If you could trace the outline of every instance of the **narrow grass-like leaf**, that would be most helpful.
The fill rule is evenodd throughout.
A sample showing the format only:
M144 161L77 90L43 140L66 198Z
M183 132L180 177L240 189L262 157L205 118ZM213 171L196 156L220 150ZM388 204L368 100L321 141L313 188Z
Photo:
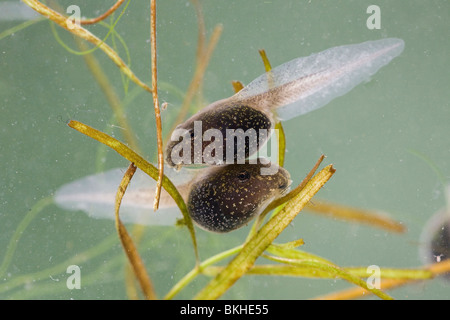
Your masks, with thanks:
M146 298L150 300L156 299L156 295L154 291L153 286L137 249L132 239L120 219L119 214L121 202L130 181L136 170L136 166L134 164L130 164L118 188L115 205L115 224L118 235L131 266L136 277Z
M283 258L297 260L299 261L304 260L315 261L325 263L332 264L332 262L328 260L313 254L300 250L293 248L284 247L280 245L273 244L268 247L266 251L269 253Z
M34 24L45 20L45 18L44 17L40 17L35 19L26 21L20 24L9 29L3 30L5 31L0 32L0 40L18 32Z
M269 60L266 54L265 50L261 49L262 50L258 50L261 57L262 58L265 69L266 72L270 72L272 68Z
M377 211L372 211L364 209L355 208L338 204L315 200L314 203L310 203L305 209L315 213L351 222L360 223L383 229L391 232L402 233L406 231L405 225L389 217L384 213Z
M273 257L273 256L269 259L279 262L296 266L304 267L309 268L313 270L316 269L322 272L328 273L330 277L340 278L345 280L356 285L365 289L385 300L393 300L390 296L378 289L374 288L369 288L366 282L360 278L348 272L336 265L327 263L324 263L320 261L308 260L286 259L287 258Z
M49 197L42 199L35 204L26 214L16 229L13 235L10 240L9 244L4 249L4 254L3 259L0 265L0 278L3 278L12 260L13 256L15 252L20 239L24 232L31 222L42 210L53 202L53 198Z
M432 271L423 268L419 269L384 268L380 268L380 277L383 279L389 279L387 278L396 279L402 279L419 280L430 279L434 276ZM352 274L361 277L368 277L372 274L368 272L367 267L347 267L343 269Z
M317 297L315 299L326 300L334 300L355 299L366 295L372 293L362 288L351 288L345 290ZM380 289L385 290L395 288L401 286L412 283L419 280L424 280L419 277L413 278L414 279L403 277L400 271L399 278L395 278L385 279L380 282ZM423 271L430 271L431 275L427 280L435 277L446 273L450 273L450 259L448 259L431 265L424 268ZM411 275L411 270L409 270L405 273ZM418 275L420 275L420 271L418 269Z

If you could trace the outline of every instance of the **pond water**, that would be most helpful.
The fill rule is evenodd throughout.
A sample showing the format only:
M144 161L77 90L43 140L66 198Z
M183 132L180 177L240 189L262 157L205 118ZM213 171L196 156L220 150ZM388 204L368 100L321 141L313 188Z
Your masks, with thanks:
M424 263L419 257L420 237L424 226L434 213L446 206L445 185L450 183L450 91L450 45L449 41L450 5L449 1L376 1L380 11L380 28L368 28L370 1L247 1L201 1L208 38L218 23L224 28L205 73L202 98L195 101L198 108L233 94L232 79L247 84L265 71L257 49L265 49L272 66L336 46L393 37L404 39L404 52L366 82L321 109L283 122L287 143L285 166L297 186L322 153L326 155L325 164L333 164L338 171L317 195L318 199L356 207L383 211L406 226L406 233L397 234L371 227L325 218L305 211L301 213L276 241L280 243L303 238L306 244L301 249L324 257L342 266L419 267ZM124 140L123 129L115 120L105 95L82 56L71 53L59 43L48 21L43 20L7 35L2 33L35 17L30 13L16 14L25 7L5 6L15 1L1 1L0 6L0 294L1 299L126 299L124 279L125 259L112 220L94 219L83 213L64 210L48 201L60 186L77 179L114 168L127 166L127 162L116 153L68 127L66 121L74 119ZM194 72L197 43L197 20L194 5L188 1L159 1L157 14L159 100L169 103L162 116L165 136L176 117ZM194 255L188 230L165 226L148 226L144 230L140 251L160 298L194 266ZM94 55L123 106L141 154L153 163L156 159L156 133L151 95L127 80L103 52L96 50ZM231 299L305 299L351 286L342 280L320 280L284 277L248 276L239 280L223 297ZM115 27L126 47L117 36L114 43L108 39L140 79L150 84L150 9L147 1L132 1ZM226 234L215 234L198 229L197 234L201 260L242 243L251 226ZM396 299L449 299L449 283L439 278L388 291ZM115 1L57 1L62 9L77 4L83 16L93 17L105 11ZM66 285L69 265L78 265L81 271L81 290L70 290ZM175 298L192 298L209 279L201 276ZM68 47L79 50L72 35L56 26L56 34ZM85 28L102 38L108 34L107 26L93 25ZM6 10L17 12L13 17Z

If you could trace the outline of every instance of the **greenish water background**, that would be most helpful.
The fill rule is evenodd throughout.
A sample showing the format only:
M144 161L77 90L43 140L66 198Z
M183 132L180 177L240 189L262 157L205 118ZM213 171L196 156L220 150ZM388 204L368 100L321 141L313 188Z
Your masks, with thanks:
M257 50L264 47L273 66L335 46L389 37L403 38L406 45L402 55L377 73L369 83L361 85L322 109L284 123L287 139L286 166L297 184L323 152L327 157L326 162L334 164L338 172L319 194L320 198L348 205L385 211L408 226L407 234L397 235L359 225L352 225L303 212L282 235L278 243L303 238L306 244L303 249L327 258L342 266L378 265L382 267L416 267L421 265L418 255L419 236L425 222L446 203L442 185L428 164L413 154L411 150L424 154L442 171L444 180L450 183L450 126L449 59L450 1L258 1L202 1L208 35L217 23L223 24L224 30L205 76L204 95L208 102L232 95L231 80L251 81L264 71ZM72 180L106 169L127 165L121 157L66 126L66 120L75 119L101 130L111 130L111 112L103 95L81 57L69 53L56 42L48 22L43 21L0 41L0 260L22 220L38 201L51 195L60 186ZM81 213L65 212L52 204L44 208L23 232L6 273L0 277L0 298L113 299L126 297L123 281L124 258L112 221L92 219ZM188 1L159 1L158 6L158 60L161 100L170 103L163 119L170 119L178 110L182 99L163 87L166 82L185 92L193 74L197 37L197 24L194 9ZM194 262L191 243L187 231L166 227L148 227L141 252L159 295L163 296L173 284L192 268ZM302 299L348 287L343 281L258 277L244 277L223 297L227 298L284 299ZM155 131L151 96L131 84L128 97L125 96L119 71L99 50L96 56L122 99L136 95L128 107L128 116L144 154L151 160L155 155ZM150 83L149 4L145 1L133 1L115 29L126 41L131 57L131 67L141 79ZM400 299L449 299L449 283L436 279L390 291L394 297ZM223 236L198 231L200 254L203 259L242 242L249 228ZM68 259L85 257L85 251L96 246L107 238L112 240L93 250L96 254L78 263L82 273L82 290L68 290L66 286ZM367 30L367 6L375 4L381 8L381 30ZM103 12L112 1L96 4L91 1L79 1L82 12L90 16ZM191 298L208 279L201 277L176 298ZM76 48L70 35L58 27L58 33L71 47ZM0 32L19 24L19 21L0 21ZM88 29L99 35L107 34L103 27L93 26ZM120 128L113 128L114 136L121 138ZM60 1L63 8L75 1Z

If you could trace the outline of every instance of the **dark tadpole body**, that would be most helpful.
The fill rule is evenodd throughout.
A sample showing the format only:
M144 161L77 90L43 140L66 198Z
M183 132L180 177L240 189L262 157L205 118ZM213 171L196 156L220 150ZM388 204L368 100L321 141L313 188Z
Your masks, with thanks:
M446 207L433 215L429 220L423 229L420 241L420 255L423 262L427 264L434 263L450 259L450 213ZM445 279L450 281L450 271L444 274Z
M170 166L174 166L194 164L213 164L234 163L239 159L244 160L256 152L267 140L270 135L270 129L274 127L274 122L271 115L247 104L242 104L236 103L229 99L226 99L212 104L175 128L185 132L184 136L171 141L167 146L166 151L166 160ZM209 155L205 150L215 139L207 139L205 133L212 129L221 136L222 141L218 141L221 154L216 154L218 151L216 147ZM187 145L190 151L190 156L185 157L185 161L174 161L175 158L173 152L180 158L184 156L181 147L184 139L187 139ZM209 156L219 163L208 163L207 156ZM201 128L200 132L195 131L196 121ZM195 148L196 142L202 148ZM178 150L174 148L178 145Z
M262 212L270 202L284 195L288 190L291 182L289 173L285 169L270 163L264 164L259 161L255 164L238 164L210 167L191 187L187 202L188 209L191 217L200 227L213 232L224 233L237 229L245 225L253 218ZM276 166L276 173L269 175L263 175L261 169Z

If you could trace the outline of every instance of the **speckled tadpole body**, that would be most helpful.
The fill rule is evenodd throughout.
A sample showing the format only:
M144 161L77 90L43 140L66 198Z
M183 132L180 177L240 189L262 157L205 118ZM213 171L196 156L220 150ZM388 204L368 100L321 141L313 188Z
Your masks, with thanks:
M291 182L289 173L283 168L279 167L276 173L271 175L261 175L261 169L275 165L273 164L263 164L259 161L255 164L234 164L209 168L206 174L199 178L191 187L187 202L189 212L192 219L201 227L210 231L222 233L237 229L245 225L253 218L262 212L272 200L279 198L288 191Z
M201 112L195 115L177 128L186 130L185 135L182 139L189 139L190 155L187 162L181 164L200 164L205 163L212 164L205 161L204 152L211 143L210 139L204 139L208 131L212 130L216 130L221 138L220 146L221 152L221 157L217 155L218 148L215 148L209 155L219 162L228 163L246 159L263 145L269 136L269 130L273 128L274 122L270 113L265 113L251 106L246 104L230 102L227 100L222 100L217 102ZM180 143L180 139L170 141L167 147L166 158L169 165L176 166L180 164L173 161L173 157L172 150ZM249 130L253 130L254 136L250 137L244 137L243 146L239 147L237 135L242 134L250 134ZM196 132L195 125L196 121L202 129ZM195 148L196 139L201 147L202 148ZM260 134L262 130L266 130L264 134ZM179 153L181 149L175 151ZM184 155L179 154L180 158Z

